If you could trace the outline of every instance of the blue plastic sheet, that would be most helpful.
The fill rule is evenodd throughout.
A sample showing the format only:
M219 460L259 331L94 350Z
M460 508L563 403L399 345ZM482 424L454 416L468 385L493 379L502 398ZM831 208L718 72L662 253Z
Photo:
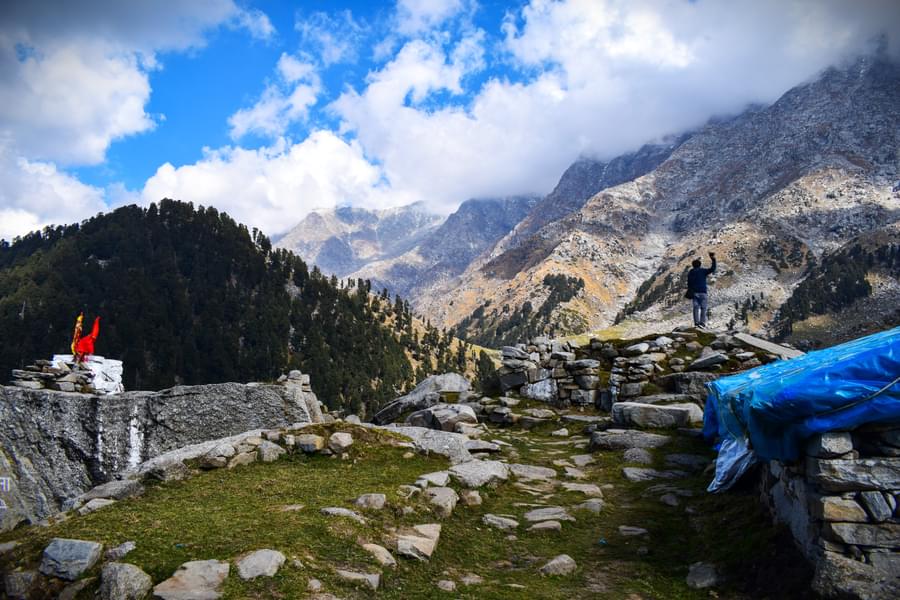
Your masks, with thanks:
M816 433L851 429L869 422L900 422L900 327L822 350L815 351L794 359L775 362L737 375L722 378L707 384L710 393L707 399L703 433L710 441L714 438L748 441L750 449L761 459L793 460L798 458L805 439Z

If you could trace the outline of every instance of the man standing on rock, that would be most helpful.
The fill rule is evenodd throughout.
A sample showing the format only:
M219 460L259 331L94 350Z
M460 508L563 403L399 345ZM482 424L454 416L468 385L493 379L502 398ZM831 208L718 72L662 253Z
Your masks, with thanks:
M709 253L712 264L710 268L701 268L702 262L699 258L692 261L692 267L688 273L688 294L692 301L694 327L705 328L707 323L708 303L707 275L715 273L717 264L714 251Z

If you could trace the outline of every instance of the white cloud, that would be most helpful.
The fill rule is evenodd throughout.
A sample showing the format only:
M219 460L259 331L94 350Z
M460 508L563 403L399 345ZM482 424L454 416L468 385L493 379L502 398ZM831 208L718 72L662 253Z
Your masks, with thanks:
M299 17L295 24L295 28L300 34L302 48L326 67L337 63L350 62L357 59L359 47L367 28L355 20L350 10L344 10L333 15L323 12L315 12L306 17Z
M400 33L407 35L415 35L429 30L438 27L462 11L467 4L462 0L397 0L397 28Z
M259 100L251 108L241 109L229 117L230 134L233 139L237 140L251 133L273 138L282 136L290 125L307 119L309 110L316 102L321 85L314 66L308 63L304 63L289 55L283 53L276 68L278 81L267 86Z
M233 19L236 26L246 29L254 38L261 40L270 40L277 32L266 14L256 8L252 10L239 10Z
M106 209L103 190L83 184L75 178L57 169L53 164L28 160L15 154L7 143L0 143L0 238L10 240L14 237L51 224L65 224L76 222Z
M239 221L258 228L270 235L286 232L314 208L331 207L346 203L371 208L379 208L414 201L412 197L399 195L384 183L382 171L366 159L359 144L345 141L331 132L319 130L300 143L292 145L281 139L271 147L254 150L232 147L206 151L203 160L177 168L167 162L148 180L142 192L145 203L168 197L216 207L227 212Z

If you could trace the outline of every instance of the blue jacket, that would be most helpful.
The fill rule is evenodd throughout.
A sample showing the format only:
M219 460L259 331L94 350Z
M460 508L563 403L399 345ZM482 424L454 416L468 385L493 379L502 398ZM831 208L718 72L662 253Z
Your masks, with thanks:
M688 289L693 291L695 293L708 293L707 282L707 276L716 271L716 261L713 257L711 268L704 268L700 267L696 268L691 268L688 273Z

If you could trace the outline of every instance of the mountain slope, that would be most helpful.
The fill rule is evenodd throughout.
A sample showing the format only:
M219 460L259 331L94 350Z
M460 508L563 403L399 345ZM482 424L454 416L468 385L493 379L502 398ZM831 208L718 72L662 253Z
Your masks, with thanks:
M312 376L319 396L332 408L373 409L413 384L415 366L427 360L429 366L450 364L449 343L421 343L410 333L412 317L407 306L372 296L365 281L341 286L287 251L272 249L269 240L212 208L196 209L190 204L167 200L143 208L127 206L76 225L53 228L29 235L11 245L0 243L0 327L5 341L0 347L0 373L5 374L52 354L67 351L75 316L83 309L89 324L95 314L103 317L97 353L124 360L124 381L128 389L157 389L173 385L233 381L273 380L288 369L298 368Z
M418 300L417 307L436 323L452 326L480 310L498 320L528 302L537 309L549 296L542 283L549 274L584 279L584 291L552 311L543 325L552 325L562 315L575 313L584 319L575 329L605 328L618 320L639 330L646 321L667 326L686 322L688 309L682 298L684 273L692 258L716 250L721 262L713 290L713 326L724 326L744 316L743 304L756 297L759 310L745 320L751 329L771 329L778 310L817 262L857 236L864 236L900 219L900 190L897 186L900 145L900 68L883 58L866 58L844 69L831 68L814 81L791 90L770 107L752 109L736 118L708 125L685 140L656 169L632 181L605 189L592 197L578 210L543 226L512 249L466 271L455 283ZM452 307L441 300L449 296L454 299ZM478 331L467 331L476 340Z

